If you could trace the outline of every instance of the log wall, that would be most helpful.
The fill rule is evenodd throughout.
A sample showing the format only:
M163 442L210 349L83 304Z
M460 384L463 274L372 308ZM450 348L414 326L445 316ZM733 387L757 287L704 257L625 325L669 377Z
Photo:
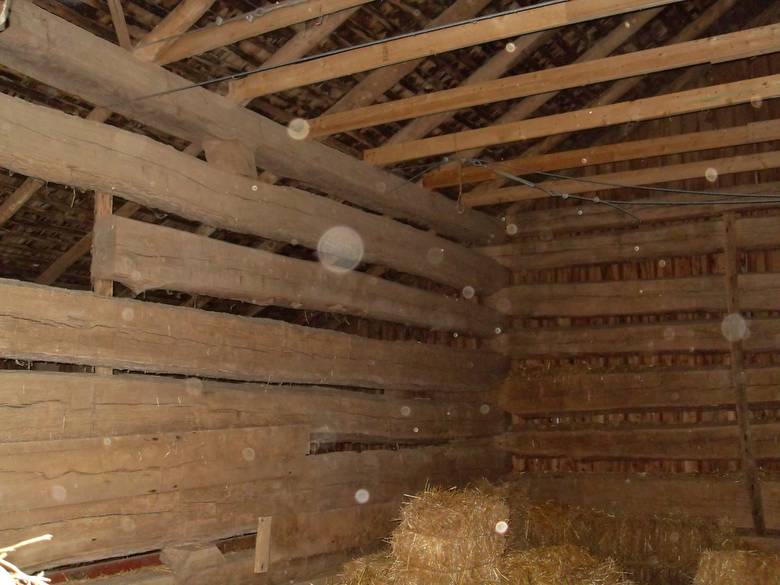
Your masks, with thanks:
M778 425L780 413L780 231L780 211L771 205L629 207L636 218L610 207L590 203L537 201L516 206L506 220L517 227L518 237L511 243L482 250L513 270L513 285L491 296L487 302L514 319L511 331L488 344L513 359L512 369L500 392L499 404L514 415L512 429L496 442L512 455L516 470L526 472L520 479L535 498L635 511L678 511L731 520L743 531L769 534L780 528L777 515ZM607 131L601 139L604 144L736 126L780 116L780 103L756 101L752 104ZM565 170L572 177L720 158L774 149L774 142L748 146ZM704 178L668 183L664 187L778 193L779 172L774 168L722 176L713 183ZM709 76L707 83L731 81L778 70L780 60L775 56L701 70ZM624 190L590 194L604 198L689 199L695 197Z

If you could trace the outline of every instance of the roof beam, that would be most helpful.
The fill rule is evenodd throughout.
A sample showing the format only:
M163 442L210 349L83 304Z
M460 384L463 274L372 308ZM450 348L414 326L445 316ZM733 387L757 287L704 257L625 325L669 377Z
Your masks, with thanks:
M709 150L770 141L780 140L780 120L771 120L763 122L754 122L740 126L613 144L533 156L526 156L482 166L464 166L460 170L447 168L438 173L432 173L426 180L427 187L438 188L485 181L501 178L496 171L502 171L518 175L547 171L578 168L596 165Z
M133 53L139 60L152 62L156 61L159 54L172 44L182 34L192 27L211 7L215 0L181 0L177 6L165 17L138 43Z
M737 32L684 43L676 44L519 75L389 102L338 114L320 117L311 122L313 136L320 136L427 115L456 110L543 93L599 83L638 75L642 75L705 63L735 60L746 57L780 51L780 25L775 25Z
M369 3L374 0L310 0L302 3L293 3L278 7L271 6L267 11L257 14L249 13L244 17L231 20L225 24L208 26L192 31L177 38L160 51L156 60L159 64L166 64L194 56L253 37L291 26L329 14Z
M108 0L109 9L113 25L117 36L118 44L123 48L127 50L131 50L132 46L129 32L125 18L124 11L120 0Z
M406 143L367 150L364 154L366 160L378 165L386 165L405 161L457 152L463 150L521 141L553 135L689 113L749 102L753 99L770 99L780 95L780 75L772 75L686 91L541 117L479 129L460 132Z
M443 196L433 194L419 186L313 141L292 139L286 128L260 115L240 107L215 93L198 88L163 96L148 97L163 91L189 86L184 79L156 65L139 61L126 52L34 6L28 0L15 3L15 23L0 35L0 63L70 94L79 95L96 104L108 106L118 113L192 142L200 142L209 137L226 140L238 140L255 150L258 165L280 176L297 179L350 202L391 216L420 223L452 238L472 242L499 241L504 237L499 222L485 214L472 212L460 213L456 204Z
M540 183L538 188L523 185L478 193L468 193L463 196L464 204L468 206L480 206L534 199L548 198L550 195L543 190L566 194L577 194L608 191L639 185L649 185L681 180L710 177L716 178L722 175L776 168L780 167L780 151L767 152L700 161L604 174L579 178L550 180Z
M355 49L346 54L334 55L270 71L257 73L230 83L230 95L239 102L250 98L282 91L406 61L476 45L595 19L674 3L681 0L570 0L528 10L495 16L480 21L432 31L422 31L418 35L392 40L374 45Z

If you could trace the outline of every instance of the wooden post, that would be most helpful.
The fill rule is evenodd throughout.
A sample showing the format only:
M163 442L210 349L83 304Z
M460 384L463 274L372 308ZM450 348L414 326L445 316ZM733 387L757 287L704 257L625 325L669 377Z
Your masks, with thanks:
M272 517L258 517L258 526L256 540L254 566L254 573L267 573L269 569L270 555L271 533Z
M109 193L95 191L94 216L95 221L103 217L107 217L113 215L113 196ZM92 283L93 289L97 294L110 297L113 296L113 280L97 279L93 278ZM113 369L109 367L95 367L95 373L99 375L108 376L113 375Z
M741 466L745 477L750 499L754 528L759 535L763 535L766 529L760 479L753 452L753 440L750 425L750 412L744 377L744 353L742 340L731 338L730 342L731 382L735 393L737 422L739 427ZM736 229L736 213L727 211L724 215L727 297L727 307L728 315L739 315L739 258Z

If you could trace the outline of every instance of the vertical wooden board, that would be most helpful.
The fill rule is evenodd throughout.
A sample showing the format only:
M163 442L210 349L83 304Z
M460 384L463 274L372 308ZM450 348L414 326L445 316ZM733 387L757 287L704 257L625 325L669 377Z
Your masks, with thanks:
M254 573L266 573L269 571L271 539L272 517L259 517L258 522L255 546Z

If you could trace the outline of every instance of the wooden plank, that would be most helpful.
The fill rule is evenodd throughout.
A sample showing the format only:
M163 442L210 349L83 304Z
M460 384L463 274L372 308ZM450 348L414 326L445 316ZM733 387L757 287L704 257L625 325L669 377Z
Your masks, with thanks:
M520 457L541 458L564 458L583 461L628 460L652 459L661 460L736 460L741 458L740 428L737 424L715 425L698 423L689 425L626 425L622 427L594 426L583 428L518 429L502 435L497 441L498 447ZM780 456L780 444L776 441L780 426L776 423L752 424L756 460L777 460Z
M387 165L400 162L489 146L529 140L552 135L585 130L624 123L642 121L712 109L749 102L756 99L767 99L780 96L780 74L761 77L696 89L551 115L479 129L470 130L404 143L370 149L364 152L364 159L376 165Z
M255 547L254 573L269 573L269 567L271 539L272 517L259 517L258 523Z
M478 441L416 449L334 453L305 457L305 475L288 481L259 481L148 495L121 500L110 500L5 514L0 520L0 537L11 540L40 530L42 523L56 536L49 547L30 547L14 558L30 569L67 564L74 561L113 557L185 543L207 542L256 530L258 515L273 515L271 568L286 560L329 553L379 543L390 531L397 516L402 494L417 491L427 485L460 485L482 474L494 479L504 469L503 456L491 451L489 442ZM358 489L366 489L370 495L369 503L357 504L355 494Z
M522 222L516 214L508 214L507 223L514 223L518 230L517 237L527 237L542 233L553 234L568 232L633 227L637 220L604 205L592 204L581 204L576 206L565 206L546 210L522 211ZM709 205L673 207L632 208L632 213L638 217L643 224L650 224L656 222L696 219L718 216L729 210L742 212L759 208L769 209L778 208L777 204L766 204L746 203L742 205L719 205L714 203ZM717 190L729 193L746 194L776 194L780 188L780 182L762 182ZM651 196L654 201L672 201L679 200L679 194L658 194Z
M85 373L1 371L0 379L0 411L4 424L0 430L0 442L51 440L196 430L228 429L247 426L288 425L309 425L312 440L322 443L353 441L365 443L394 443L491 436L502 432L505 420L499 408L486 410L482 406L492 400L487 396L476 402L463 399L458 394L438 395L433 399L371 394L313 386L280 386L265 384L244 384L141 375L120 375L104 378Z
M510 14L498 15L491 18L447 28L425 32L411 37L387 41L378 45L359 48L350 51L348 59L340 55L318 58L315 62L292 65L273 71L257 73L240 80L231 82L230 93L236 101L278 92L381 67L453 50L595 19L673 3L673 0L570 0Z
M722 250L724 245L722 223L718 221L709 221L665 226L647 226L612 234L602 234L579 237L555 237L549 241L531 240L500 246L481 248L482 252L494 258L507 267L516 270L537 270L557 267L609 263L679 255L710 254Z
M505 328L505 318L493 309L454 298L402 285L360 272L335 272L318 262L300 260L215 240L181 231L120 218L112 218L96 224L92 260L92 277L119 281L137 294L152 289L172 290L219 298L238 300L258 305L273 305L354 315L424 327L435 330L454 331L482 336L494 336L496 328Z
M537 187L518 185L492 190L482 190L478 193L467 193L463 198L464 204L475 207L510 202L550 198L550 192L562 194L582 194L613 191L632 185L650 185L690 179L702 179L714 173L716 180L719 176L752 171L759 171L780 167L780 151L765 152L714 159L708 159L674 165L661 164L654 167L587 176L582 180L575 178L544 181Z
M505 381L499 393L499 403L502 409L515 414L532 417L584 412L616 412L670 409L714 408L734 405L734 397L728 370L723 368L713 368L684 370L664 368L643 369L639 371L609 370L593 370L585 371L574 369L555 373L524 368L518 363ZM769 404L780 401L780 388L774 382L780 374L779 368L752 368L745 371L747 394L753 404Z
M761 483L757 462L764 454L762 439L763 427L752 424L750 420L752 416L745 379L744 352L745 346L738 332L723 330L729 342L731 384L735 397L738 433L735 443L738 448L741 469L745 476L745 481L751 504L754 528L759 535L763 535L766 531ZM734 317L744 319L740 313L741 305L739 285L740 262L738 244L738 227L736 213L729 212L724 215L725 242L725 270L727 309L728 313L724 320Z
M306 426L265 427L120 436L52 441L18 442L0 445L0 458L5 496L0 506L3 514L24 510L32 510L167 492L258 480L277 479L300 475L303 462L309 448L309 432Z
M729 61L780 50L780 26L774 25L689 42L670 45L528 73L387 102L342 113L322 116L311 121L312 136L323 136L417 117L462 109L550 92L705 63Z
M229 379L316 383L404 389L419 388L459 390L484 388L499 381L507 365L501 357L490 353L414 343L377 341L335 332L307 328L272 320L246 318L136 301L103 298L90 293L70 291L0 279L0 297L4 299L0 344L0 355L11 358L84 364L161 373L175 373Z
M665 156L776 140L780 139L780 120L770 120L750 123L740 126L646 139L533 156L525 156L485 166L464 166L460 168L443 167L426 175L424 183L429 189L498 179L497 170L519 175L536 172L580 168L623 161Z
M753 529L746 492L741 477L681 474L669 475L658 474L588 473L551 473L547 474L524 474L513 477L513 485L528 494L533 501L545 502L551 500L570 505L589 507L632 515L668 515L681 514L688 517L697 517L732 523L737 528ZM778 481L772 481L774 487Z
M696 311L710 311L715 312L725 310L726 304L721 278L717 276L669 279L610 281L606 282L518 285L503 289L486 299L486 303L509 315L538 317L542 316L577 317L608 316L636 314L654 314ZM768 278L757 279L780 286L780 275L760 275ZM754 286L760 287L760 283L755 281Z
M314 141L296 140L289 136L286 128L248 110L240 108L225 98L201 88L153 98L148 95L184 86L190 83L152 63L143 63L125 51L34 6L27 0L21 0L14 5L15 26L5 31L0 39L0 64L73 95L79 95L93 103L110 107L118 113L191 142L201 143L205 138L236 139L255 150L258 165L282 177L295 178L333 195L379 212L421 223L449 237L473 242L500 241L506 236L496 219L480 213L459 213L455 203L442 196L434 195L417 185L363 163ZM97 54L101 55L100 61L93 58Z
M156 61L159 54L173 43L181 34L185 32L201 18L210 8L215 0L181 0L155 27L138 43L133 51L134 56L143 61Z
M536 356L560 356L627 353L702 352L728 352L729 345L721 329L722 325L720 320L686 322L674 321L636 325L615 325L599 327L564 327L553 329L515 329L486 345L499 352L514 358L524 358ZM774 351L774 337L780 333L780 319L750 319L748 326L749 333L744 342L746 351Z
M132 47L132 44L125 17L123 8L120 0L107 0L112 21L117 37L119 46L129 51Z
M366 4L374 0L308 0L264 10L259 9L256 14L250 11L244 18L238 17L218 26L214 25L194 30L177 38L158 54L156 62L163 65L191 57L253 37L322 17L329 14Z
M486 262L475 252L427 232L296 189L268 185L244 176L227 173L197 159L145 137L102 124L92 124L58 111L33 105L3 94L0 98L0 126L3 130L0 140L0 163L19 172L70 185L113 193L139 204L181 215L208 225L289 242L294 241L316 250L320 239L333 226L343 226L354 230L363 247L363 261L378 262L405 272L413 269L418 274L436 281L447 272L446 282L458 288L471 285L479 291L501 286L507 275L503 268ZM436 255L447 261L430 261L431 251L444 250ZM105 144L115 145L112 149L103 148Z

